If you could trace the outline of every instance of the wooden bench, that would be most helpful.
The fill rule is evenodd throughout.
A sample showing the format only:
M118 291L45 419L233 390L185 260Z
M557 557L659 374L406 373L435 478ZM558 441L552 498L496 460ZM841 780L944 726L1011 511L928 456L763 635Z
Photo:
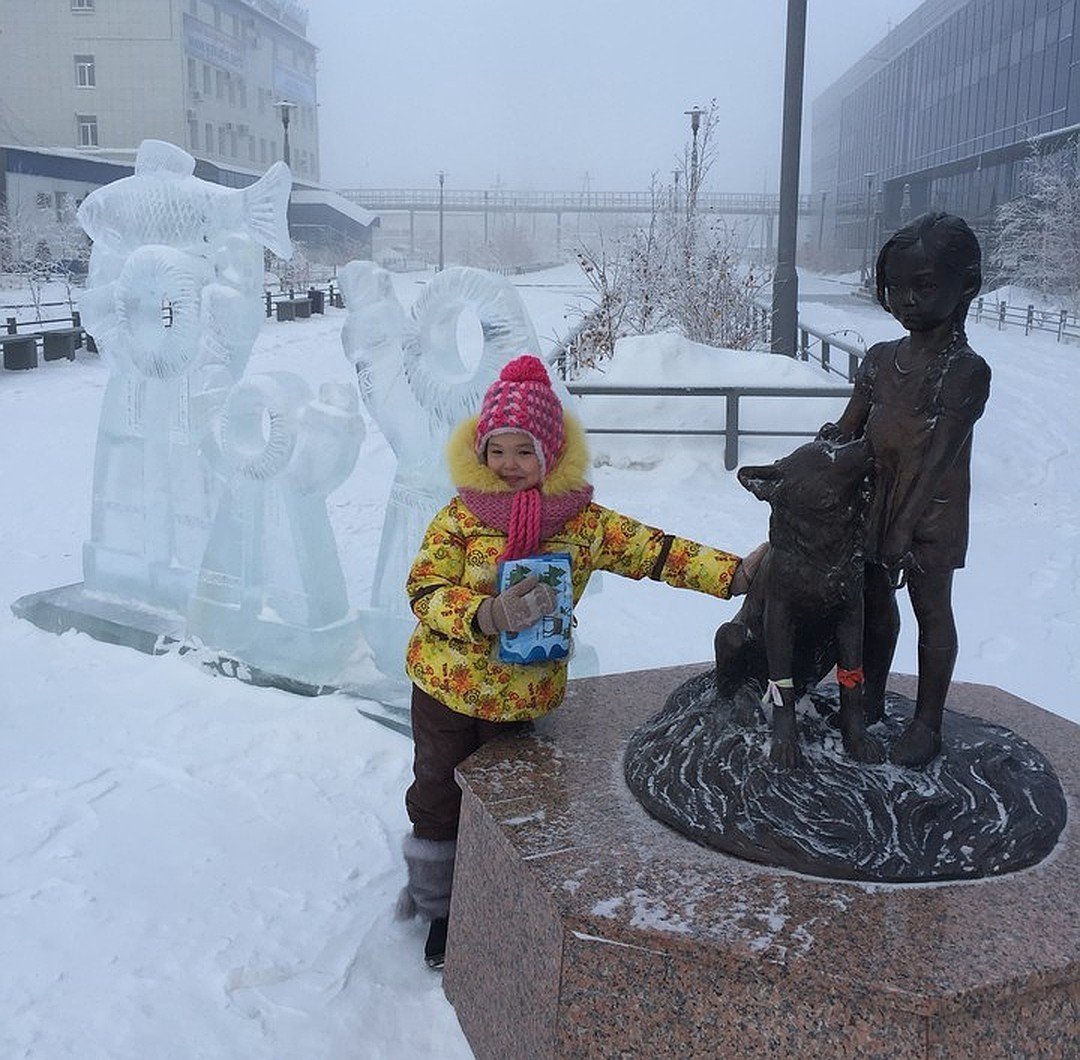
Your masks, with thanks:
M279 322L298 319L311 318L311 301L305 297L303 298L282 299L276 302L277 319Z

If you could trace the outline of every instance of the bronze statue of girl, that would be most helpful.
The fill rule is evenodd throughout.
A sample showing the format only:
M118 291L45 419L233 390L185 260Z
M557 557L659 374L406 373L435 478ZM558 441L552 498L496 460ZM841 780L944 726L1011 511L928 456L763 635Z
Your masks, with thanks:
M981 286L981 252L977 238L963 219L939 212L921 216L891 237L881 249L876 265L877 301L909 331L907 337L871 346L858 370L852 396L838 423L823 426L821 435L835 439L867 436L874 454L874 486L868 522L864 633L865 709L867 723L883 716L885 687L900 627L896 591L906 583L918 627L918 688L914 718L890 750L892 761L907 766L925 765L940 752L943 709L957 654L957 639L951 601L953 572L964 565L967 546L972 432L989 396L990 368L968 345L964 325L969 305Z

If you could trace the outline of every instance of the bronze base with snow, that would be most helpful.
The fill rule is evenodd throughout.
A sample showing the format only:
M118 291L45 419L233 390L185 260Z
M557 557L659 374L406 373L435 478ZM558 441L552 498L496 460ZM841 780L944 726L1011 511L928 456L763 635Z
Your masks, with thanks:
M743 692L752 708L735 711L732 700L717 695L711 672L686 681L670 695L662 711L633 734L624 761L627 784L651 814L695 840L735 856L817 876L884 882L919 882L977 878L1015 871L1039 862L1053 850L1067 817L1061 785L1046 757L1015 732L973 716L946 711L943 729L943 753L924 770L857 763L844 753L836 721L840 701L836 685L824 685L808 694L813 707L799 715L804 764L788 771L770 763L770 728L753 692ZM885 719L870 730L888 745L893 744L913 715L914 705L906 696L888 693ZM748 725L735 720L745 714L753 718Z
M705 664L571 681L566 702L528 736L488 744L459 768L463 802L444 985L477 1057L656 1056L1064 1056L1080 1054L1080 825L1070 816L1053 855L1030 868L980 880L898 885L809 877L729 856L687 838L648 814L625 784L622 765L628 744L674 688L705 669ZM953 683L949 706L1019 734L1044 751L1070 803L1080 798L1080 727L993 687ZM911 696L915 680L897 676L892 690Z

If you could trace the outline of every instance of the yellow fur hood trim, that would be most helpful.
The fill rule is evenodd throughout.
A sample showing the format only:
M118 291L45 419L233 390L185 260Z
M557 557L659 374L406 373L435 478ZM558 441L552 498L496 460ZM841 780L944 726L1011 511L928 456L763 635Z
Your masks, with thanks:
M457 487L489 492L509 492L509 487L479 459L474 449L475 435L479 414L460 422L451 435L445 452L452 482ZM589 454L584 430L577 418L564 409L563 414L565 446L561 455L541 486L541 493L555 495L582 488L588 483Z

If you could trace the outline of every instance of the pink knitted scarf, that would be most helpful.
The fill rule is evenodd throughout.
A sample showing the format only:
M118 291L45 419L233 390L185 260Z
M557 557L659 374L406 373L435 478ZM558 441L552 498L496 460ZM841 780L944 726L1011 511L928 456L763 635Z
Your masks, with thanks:
M513 559L536 554L541 544L590 503L594 487L588 484L581 488L554 495L543 495L538 488L511 492L490 492L464 488L459 489L459 495L468 509L485 524L504 531L508 539L499 560Z

